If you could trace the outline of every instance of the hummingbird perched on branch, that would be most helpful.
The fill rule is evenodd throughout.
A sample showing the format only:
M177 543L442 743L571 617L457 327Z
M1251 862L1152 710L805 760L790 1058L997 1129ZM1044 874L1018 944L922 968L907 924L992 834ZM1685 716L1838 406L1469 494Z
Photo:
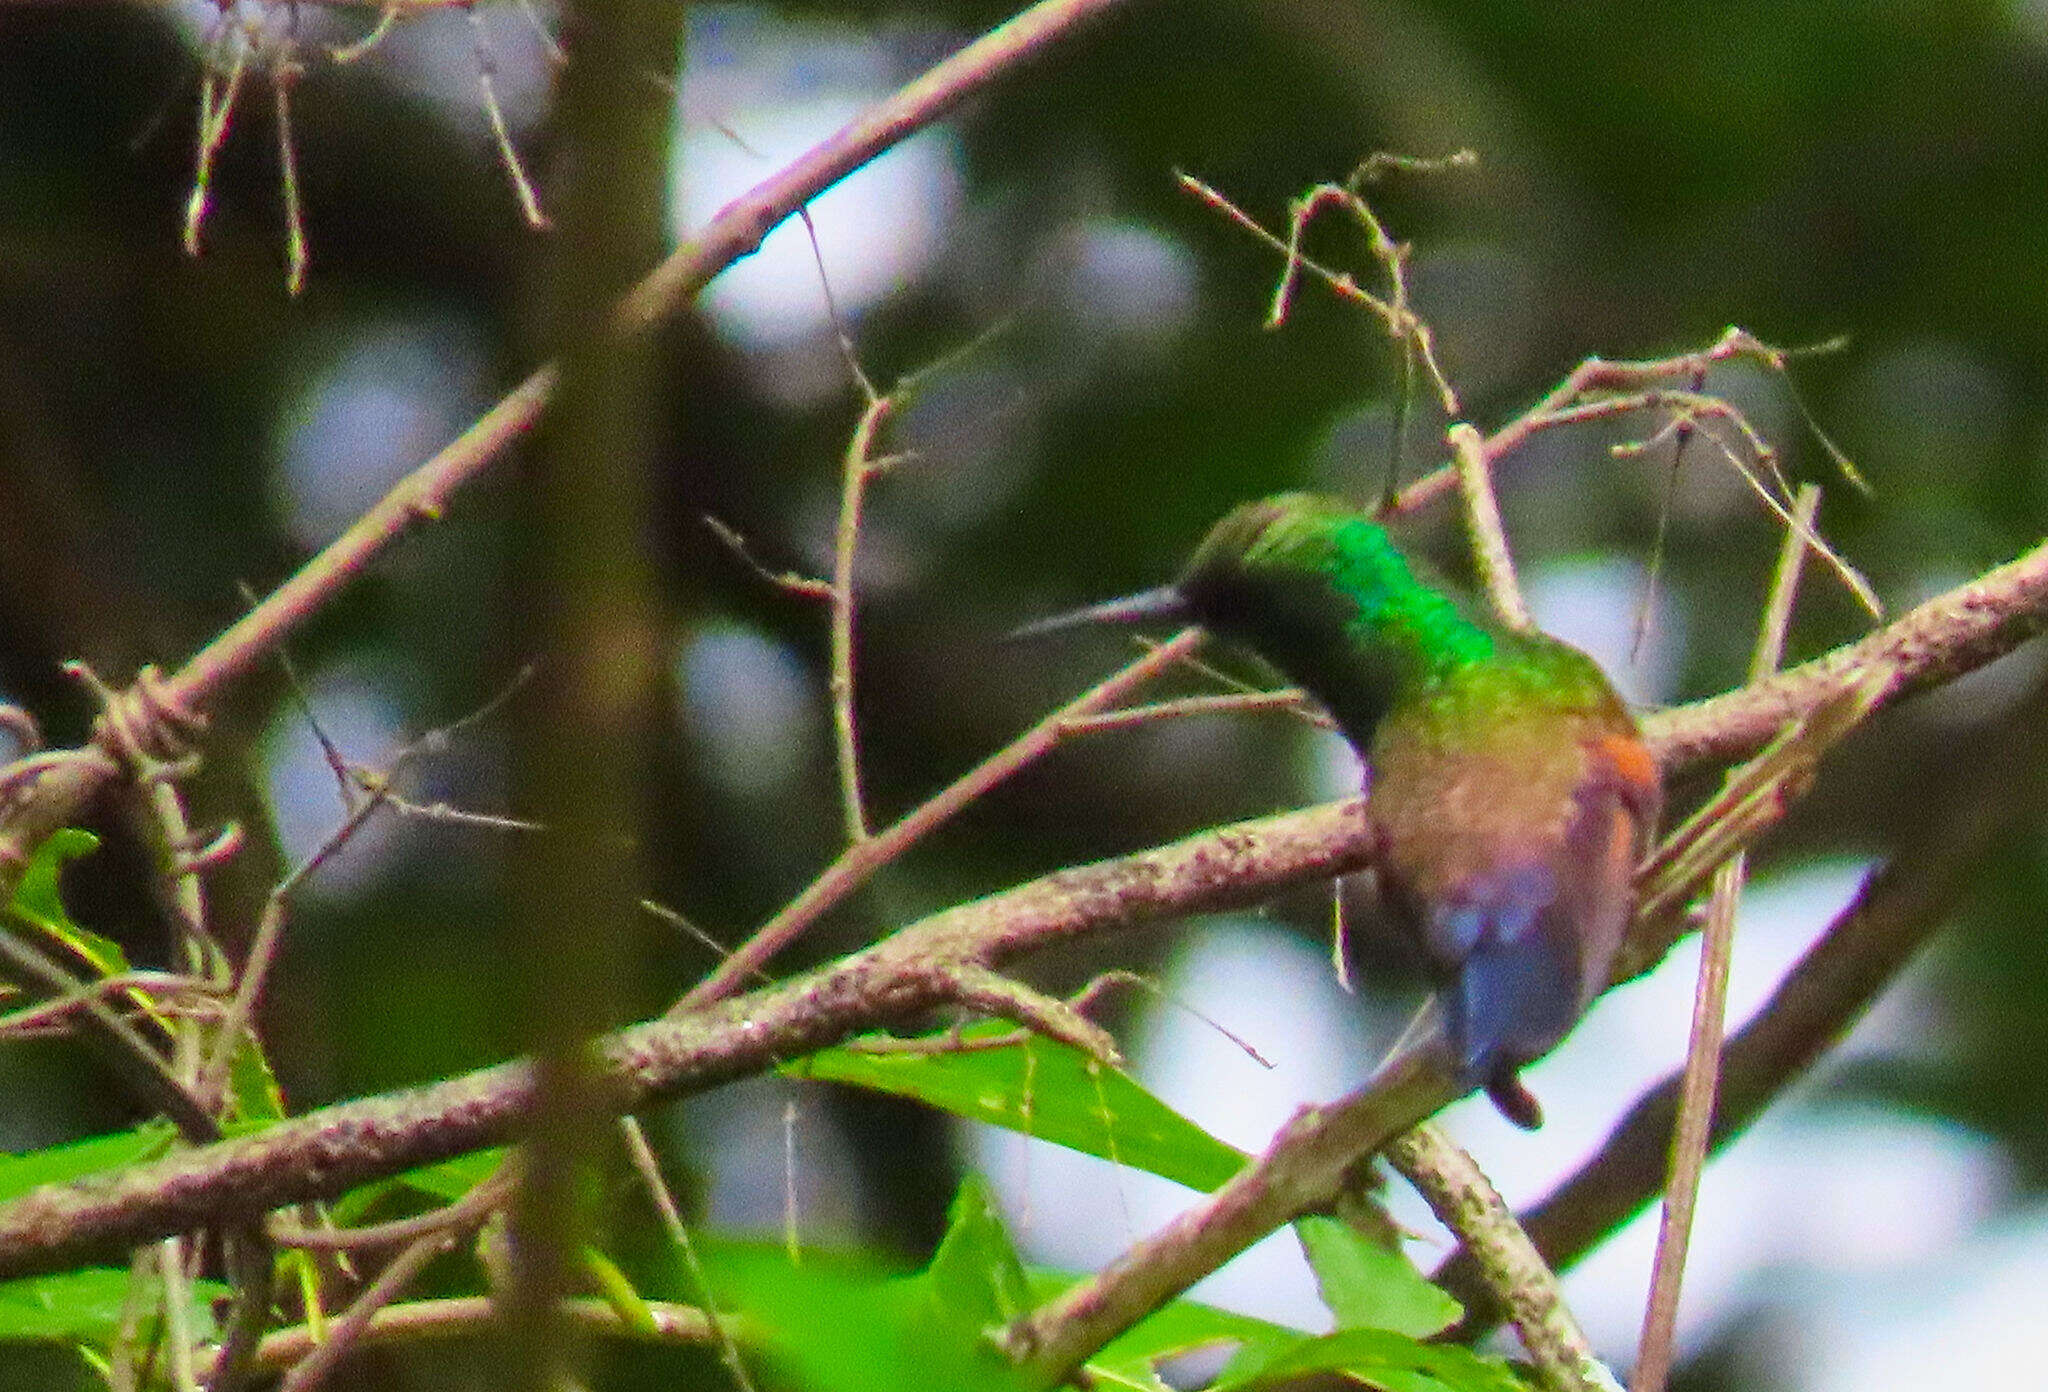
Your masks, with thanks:
M1541 1124L1541 1109L1518 1072L1557 1045L1604 986L1634 909L1633 875L1661 806L1659 771L1628 711L1592 658L1559 640L1478 616L1421 579L1380 525L1337 499L1289 493L1241 505L1215 525L1174 584L1031 625L1019 637L1087 623L1194 622L1258 655L1323 705L1364 761L1379 883L1435 980L1451 1065L1465 1088L1484 1088L1505 1117L1528 1129Z

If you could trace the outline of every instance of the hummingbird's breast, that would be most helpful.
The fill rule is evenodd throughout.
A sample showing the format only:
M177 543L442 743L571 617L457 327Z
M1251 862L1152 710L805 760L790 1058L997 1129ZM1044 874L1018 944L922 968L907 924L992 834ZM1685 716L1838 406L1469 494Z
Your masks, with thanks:
M1505 944L1540 940L1555 961L1571 1019L1603 986L1633 908L1632 873L1657 812L1656 770L1626 711L1605 685L1574 691L1477 672L1471 680L1446 682L1389 712L1372 745L1369 807L1382 839L1382 874L1440 976L1453 978L1476 953Z

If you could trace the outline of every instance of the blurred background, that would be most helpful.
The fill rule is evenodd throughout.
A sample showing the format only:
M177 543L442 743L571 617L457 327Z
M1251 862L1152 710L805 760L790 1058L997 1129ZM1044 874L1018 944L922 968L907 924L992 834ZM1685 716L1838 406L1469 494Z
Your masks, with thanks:
M1412 290L1472 421L1497 427L1587 355L1654 356L1704 347L1736 323L1783 347L1846 341L1778 378L1741 368L1711 378L1773 440L1788 474L1828 485L1821 525L1896 611L2011 557L2039 537L2048 431L2048 7L2028 0L1569 4L1188 1L1126 8L817 201L820 256L864 369L882 386L937 362L888 443L912 454L874 490L860 564L859 711L874 815L889 820L1125 656L1113 635L1004 647L1019 621L1159 582L1232 503L1287 486L1376 497L1395 445L1400 364L1378 322L1309 284L1282 332L1262 328L1278 258L1176 187L1185 169L1276 226L1290 197L1384 149L1428 157L1473 148L1478 167L1376 185L1373 204L1413 251ZM327 56L375 27L374 11L298 9L293 128L312 264L304 294L287 296L275 112L263 73L251 73L216 169L200 258L179 251L214 6L10 5L0 11L0 692L75 741L92 712L56 664L82 656L113 677L183 658L449 438L535 365L520 325L537 246L493 136L482 73L527 166L548 169L549 16L510 2L408 20L352 64ZM1708 1174L1686 1289L1683 1387L1813 1391L2025 1376L2048 1259L2047 841L2031 816L1982 865L1967 908L1851 1040ZM766 583L703 525L715 515L772 571L827 569L843 448L860 406L802 229L786 226L660 335L666 424L651 536L668 600L671 707L647 891L736 942L838 850L821 609ZM295 916L262 1023L294 1109L450 1073L511 1051L502 903L509 834L390 816L314 879ZM1740 681L1778 536L1753 493L1712 447L1612 454L1654 423L1546 434L1502 467L1506 518L1544 625L1594 651L1645 708L1703 697ZM672 1109L658 1127L720 1225L779 1229L788 1136L804 1232L922 1257L963 1167L991 1174L1035 1258L1096 1263L1189 1201L1170 1186L876 1099L761 1083ZM1350 755L1297 721L1271 715L1167 724L1064 748L942 832L804 942L814 961L934 909L1051 869L1355 789ZM1353 1086L1394 1033L1414 987L1392 963L1349 999L1327 969L1325 894L1119 938L1032 968L1050 986L1130 963L1277 1063L1268 1072L1179 1006L1139 1001L1119 1022L1148 1083L1232 1142L1257 1146L1295 1102ZM486 703L527 662L503 610L514 460L386 558L293 647L312 712L343 751L367 764ZM674 236L1009 10L931 3L693 6L675 129ZM1904 832L2029 769L1997 760L1999 724L2041 675L2031 648L1859 734L1761 856L1737 943L1735 1009L1749 1010ZM1681 1053L1694 957L1681 951L1654 978L1617 992L1533 1079L1552 1124L1523 1137L1472 1105L1451 1120L1511 1200L1539 1197ZM342 807L307 714L273 670L222 711L198 803L259 833L215 890L223 935L245 941L269 885L334 829ZM64 1047L9 1045L0 1056L0 1150L123 1125L124 1100ZM107 847L69 879L78 916L147 960L162 947L138 847L110 817ZM1603 1350L1627 1359L1647 1280L1651 1227L1639 1222L1572 1274L1567 1288ZM410 771L410 794L481 812L503 805L503 728L485 723ZM1299 1257L1286 1240L1251 1254L1202 1293L1281 1320L1318 1318ZM709 964L707 951L650 918L634 1016L655 1012ZM1838 582L1813 571L1791 637L1795 660L1855 636L1871 622ZM1461 573L1455 520L1441 507L1405 530L1414 547ZM1442 422L1424 400L1399 441L1410 477L1436 461ZM1311 241L1325 260L1369 274L1363 238L1333 219ZM1806 413L1869 477L1868 498L1842 484ZM441 1384L393 1362L387 1386Z

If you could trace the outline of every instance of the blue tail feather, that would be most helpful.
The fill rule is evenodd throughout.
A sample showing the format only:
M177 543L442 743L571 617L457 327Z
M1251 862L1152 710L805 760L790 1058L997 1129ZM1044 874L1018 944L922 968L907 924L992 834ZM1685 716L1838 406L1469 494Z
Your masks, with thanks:
M1578 1011L1578 967L1571 953L1536 931L1511 939L1483 940L1465 960L1444 993L1446 1025L1454 1056L1467 1081L1476 1085L1489 1081L1503 1064L1511 1069L1542 1055L1570 1029Z

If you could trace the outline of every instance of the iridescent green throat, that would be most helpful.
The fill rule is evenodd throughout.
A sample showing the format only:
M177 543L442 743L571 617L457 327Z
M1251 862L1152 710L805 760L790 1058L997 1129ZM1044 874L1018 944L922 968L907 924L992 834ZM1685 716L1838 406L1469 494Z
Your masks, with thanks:
M1177 586L1203 623L1259 652L1284 674L1316 695L1354 738L1365 733L1394 701L1455 674L1506 657L1499 634L1465 613L1454 600L1420 580L1383 528L1336 500L1307 494L1287 494L1244 505L1220 522L1203 542Z

